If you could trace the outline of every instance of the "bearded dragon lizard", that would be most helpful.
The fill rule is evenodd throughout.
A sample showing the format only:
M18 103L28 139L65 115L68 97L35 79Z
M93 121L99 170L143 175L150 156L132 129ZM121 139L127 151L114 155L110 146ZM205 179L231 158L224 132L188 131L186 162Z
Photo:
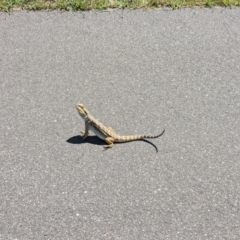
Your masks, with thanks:
M77 104L76 107L79 114L83 119L85 122L85 131L80 131L85 134L82 136L82 140L86 139L90 130L94 132L97 136L99 138L105 141L108 145L104 145L104 148L109 148L113 147L115 141L116 142L125 142L144 139L147 138L157 138L163 135L165 131L165 128L161 134L155 136L141 135L136 135L122 136L117 134L111 127L107 127L92 116L83 104Z

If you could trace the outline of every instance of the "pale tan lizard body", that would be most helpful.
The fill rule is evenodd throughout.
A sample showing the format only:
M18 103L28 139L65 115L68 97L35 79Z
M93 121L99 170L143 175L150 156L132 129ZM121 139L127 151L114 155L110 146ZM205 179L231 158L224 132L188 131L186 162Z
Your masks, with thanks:
M161 134L155 136L141 135L135 135L123 136L119 135L110 127L108 127L103 124L96 119L91 115L83 104L77 104L76 107L80 116L82 117L85 122L85 131L81 132L85 134L82 137L83 141L88 136L89 130L93 131L99 138L105 141L108 145L104 145L105 148L110 148L113 146L114 142L126 142L130 141L139 140L147 138L157 138L161 136L165 132L165 128Z

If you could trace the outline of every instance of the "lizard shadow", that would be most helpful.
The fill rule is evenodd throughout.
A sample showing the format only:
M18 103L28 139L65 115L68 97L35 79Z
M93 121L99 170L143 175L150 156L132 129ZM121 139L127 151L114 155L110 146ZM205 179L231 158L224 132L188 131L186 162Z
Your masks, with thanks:
M73 144L79 144L88 143L96 145L103 145L101 146L105 145L103 140L100 139L96 136L88 136L86 139L82 140L82 138L78 135L76 136L74 136L68 139L66 142Z
M149 141L145 139L142 139L137 141L142 141L147 143L151 145L155 148L156 152L157 153L158 153L158 149L156 145Z
M96 145L101 145L103 146L107 144L102 140L100 139L96 136L88 136L86 139L82 140L82 138L78 135L72 137L65 141L72 144L79 144L88 143ZM158 147L157 149L156 145L149 141L145 139L141 139L136 141L143 141L151 145L155 148L157 154L158 150ZM119 144L124 144L122 143L116 143ZM106 150L108 149L103 149Z

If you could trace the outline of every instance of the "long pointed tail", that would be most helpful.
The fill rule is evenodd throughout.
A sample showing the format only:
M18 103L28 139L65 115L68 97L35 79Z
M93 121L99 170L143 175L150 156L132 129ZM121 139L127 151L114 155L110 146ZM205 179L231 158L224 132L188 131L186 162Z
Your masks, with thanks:
M115 142L125 142L139 140L146 138L157 138L163 135L165 131L165 128L162 133L158 135L154 136L142 135L131 135L125 136L117 135L114 141Z
M165 131L165 129L164 129L161 134L154 136L152 136L144 135L143 138L157 138L163 135Z

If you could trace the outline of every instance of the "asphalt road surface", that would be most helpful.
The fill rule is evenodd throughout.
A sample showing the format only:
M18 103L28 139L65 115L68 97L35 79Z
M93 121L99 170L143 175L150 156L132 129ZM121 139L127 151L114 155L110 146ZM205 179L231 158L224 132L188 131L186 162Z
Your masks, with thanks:
M112 10L101 12L37 12L17 11L10 14L0 12L0 57L1 107L0 190L0 239L96 239L100 240L163 239L240 239L240 8L220 8L206 9L194 8L173 11L169 9L155 10ZM149 142L139 141L117 144L111 149L103 151L104 143L92 134L83 142L79 135L85 125L75 109L75 103L83 103L95 117L121 134L158 134L165 128L164 136Z

